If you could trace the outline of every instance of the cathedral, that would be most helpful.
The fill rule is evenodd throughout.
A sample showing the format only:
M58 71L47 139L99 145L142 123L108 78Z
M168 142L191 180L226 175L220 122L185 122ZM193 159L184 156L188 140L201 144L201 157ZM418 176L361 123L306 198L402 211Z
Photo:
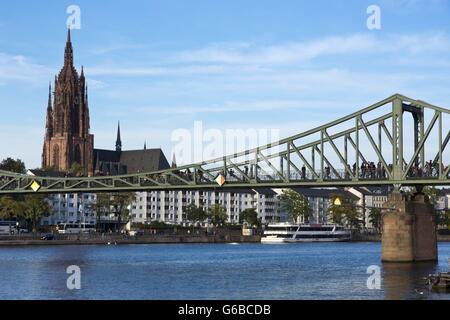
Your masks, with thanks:
M94 135L90 133L90 123L87 85L82 66L80 75L74 67L73 50L69 28L64 55L64 64L60 72L55 78L53 97L50 84L47 110L45 134L42 157L42 169L64 173L68 173L75 162L84 169L84 174L89 176L98 175L112 175L153 171L170 168L168 161L161 149L147 149L145 145L143 150L135 150L123 151L120 135L120 126L118 129L115 150L94 149Z
M42 158L42 168L51 168L56 171L64 172L68 172L74 162L82 166L87 174L93 175L93 159L94 137L90 132L90 125L87 87L83 69L82 67L80 76L74 66L72 42L71 44L70 28L68 32L64 56L64 66L55 78L53 101L50 86L49 92L46 121L45 136Z

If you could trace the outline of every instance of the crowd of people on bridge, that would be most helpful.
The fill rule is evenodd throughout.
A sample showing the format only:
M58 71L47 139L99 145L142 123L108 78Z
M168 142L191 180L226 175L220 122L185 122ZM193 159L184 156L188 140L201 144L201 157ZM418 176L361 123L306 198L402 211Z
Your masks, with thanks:
M354 177L358 176L361 179L388 179L388 172L392 172L392 164L383 165L382 161L374 162L368 161L364 159L357 171L357 164L355 163L346 170L337 170L329 165L325 166L322 175L319 170L314 173L309 171L303 163L301 168L299 174L295 173L291 178L304 180L313 179L320 177L327 180L336 179L351 179L350 170ZM213 180L211 176L208 178L200 169L193 172L188 168L183 170L174 170L168 174L155 174L149 175L149 178L159 183L180 182L176 177L178 177L186 181L209 182ZM407 177L437 177L440 173L439 162L430 160L426 162L423 167L417 163L413 164L408 172ZM232 169L222 170L218 173L229 179L237 181L242 180L246 177L254 180L256 174L258 180L263 179L264 173L259 173L255 165L249 166L245 166L240 170L236 171ZM441 172L443 173L449 168L442 165ZM105 174L105 176L110 176L110 174ZM269 175L267 179L271 178Z

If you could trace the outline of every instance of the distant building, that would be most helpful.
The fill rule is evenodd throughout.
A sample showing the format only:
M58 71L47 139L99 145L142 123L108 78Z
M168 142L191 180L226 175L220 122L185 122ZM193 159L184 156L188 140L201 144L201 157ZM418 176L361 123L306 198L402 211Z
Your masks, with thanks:
M370 221L370 212L372 208L377 208L381 209L388 198L388 196L392 191L394 187L388 186L382 186L378 187L374 186L368 187L356 187L346 188L347 191L355 195L358 199L357 204L359 209L363 216L364 226L367 228L372 228L372 225Z
M120 132L120 123L118 126L116 144L116 149L114 150L94 149L94 173L97 175L117 175L131 173L148 172L166 169L170 168L168 161L161 149L147 149L145 143L144 149L138 150L122 150L122 144Z
M185 212L186 207L192 204L202 208L207 212L212 205L216 204L224 207L227 214L229 223L238 224L241 211L248 209L255 209L261 219L262 223L279 221L280 209L280 204L277 198L277 194L270 189L250 190L239 189L235 190L220 191L208 190L193 190L153 191L136 193L136 200L133 204L131 211L132 218L134 222L145 223L156 221L172 224L189 224ZM207 225L207 220L202 224Z
M437 190L436 194L436 198L435 209L440 213L441 213L447 210L450 210L450 190L448 187L447 189L443 189Z

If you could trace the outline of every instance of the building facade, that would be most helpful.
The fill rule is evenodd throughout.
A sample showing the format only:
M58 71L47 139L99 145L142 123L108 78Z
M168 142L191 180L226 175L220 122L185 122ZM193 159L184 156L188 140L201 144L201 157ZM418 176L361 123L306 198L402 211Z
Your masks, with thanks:
M133 222L142 223L148 223L155 221L171 224L189 224L185 214L186 207L192 204L208 212L212 205L216 204L224 207L228 216L228 223L238 224L241 211L248 209L255 209L259 217L263 223L271 222L280 220L281 210L281 205L275 192L269 189L262 190L229 190L225 192L221 191L205 190L197 190L193 191L189 190L160 191L142 192L136 193L136 199L131 208L131 217ZM207 225L209 221L204 221L203 225Z
M80 76L74 66L72 42L71 44L70 28L68 31L64 57L64 64L57 77L55 76L53 100L51 94L51 85L49 89L45 134L42 157L42 168L51 168L56 171L67 172L71 169L72 164L76 162L84 168L86 174L93 175L93 155L94 137L90 132L90 124L87 87L83 69L82 67Z

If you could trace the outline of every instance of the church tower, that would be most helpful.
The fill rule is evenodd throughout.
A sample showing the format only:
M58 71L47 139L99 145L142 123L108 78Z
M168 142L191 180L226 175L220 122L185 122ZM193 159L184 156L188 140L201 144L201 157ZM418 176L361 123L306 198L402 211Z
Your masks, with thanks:
M50 85L47 110L45 138L43 147L42 164L42 168L51 168L57 171L68 172L74 162L82 166L86 174L93 175L93 151L94 137L90 132L90 122L86 81L83 68L81 70L81 74L79 75L73 64L73 50L71 40L70 28L68 31L64 57L64 66L55 78L54 91L54 97L52 102L51 89Z

